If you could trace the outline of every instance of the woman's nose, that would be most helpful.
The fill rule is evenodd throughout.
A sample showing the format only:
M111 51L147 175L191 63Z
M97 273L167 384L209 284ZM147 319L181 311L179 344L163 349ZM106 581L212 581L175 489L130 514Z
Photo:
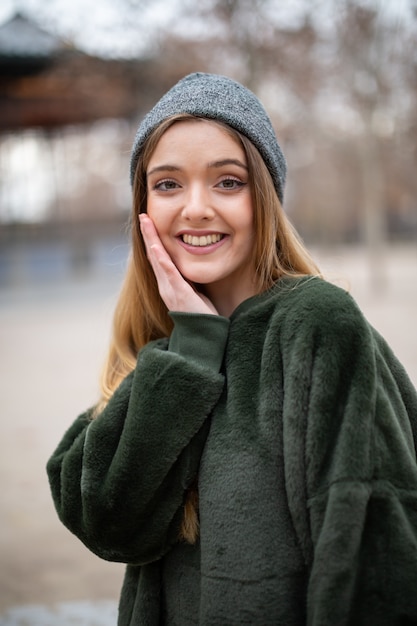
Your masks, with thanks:
M190 188L189 192L186 196L184 205L182 210L182 214L184 218L190 221L197 221L211 219L214 215L214 211L211 205L210 199L210 195L203 185L195 185Z

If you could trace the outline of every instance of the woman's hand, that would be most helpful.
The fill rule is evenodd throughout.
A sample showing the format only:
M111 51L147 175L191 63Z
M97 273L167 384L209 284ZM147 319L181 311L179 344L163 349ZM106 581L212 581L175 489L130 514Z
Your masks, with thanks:
M153 269L158 285L160 296L170 311L211 314L219 315L210 300L203 295L197 292L182 276L168 254L163 246L152 221L147 214L139 214L141 231L145 244L148 258Z

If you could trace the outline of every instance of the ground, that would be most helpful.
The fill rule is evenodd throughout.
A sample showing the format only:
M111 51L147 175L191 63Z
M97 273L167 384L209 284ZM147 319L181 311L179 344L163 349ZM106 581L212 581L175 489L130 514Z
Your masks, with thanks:
M93 555L60 524L53 507L46 478L45 464L64 431L78 414L96 401L98 390L97 380L109 336L111 315L119 284L118 279L86 279L68 284L31 285L0 290L0 374L1 387L0 456L1 519L0 556L2 565L0 573L0 626L109 626L116 623L116 604L123 576L123 565L104 562ZM417 315L417 248L416 244L403 248L391 248L377 268L386 281L377 290L366 252L359 249L317 250L316 255L328 278L351 291L369 320L387 339L417 385L417 334L414 326Z

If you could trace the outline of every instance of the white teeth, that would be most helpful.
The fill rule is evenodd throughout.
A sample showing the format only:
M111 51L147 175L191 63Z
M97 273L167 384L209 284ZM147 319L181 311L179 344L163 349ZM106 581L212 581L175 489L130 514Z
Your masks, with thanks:
M181 236L185 244L186 243L195 246L206 246L211 244L216 243L223 237L219 234L211 234L199 237L194 235L185 234Z

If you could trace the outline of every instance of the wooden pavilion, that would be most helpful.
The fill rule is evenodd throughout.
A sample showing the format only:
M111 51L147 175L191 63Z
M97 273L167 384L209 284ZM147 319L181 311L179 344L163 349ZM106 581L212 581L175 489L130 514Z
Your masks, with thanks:
M151 70L152 60L105 59L89 55L77 49L64 40L44 30L37 24L20 13L0 27L0 132L29 128L53 129L61 126L84 123L103 118L132 118L140 114L154 88L153 74Z

